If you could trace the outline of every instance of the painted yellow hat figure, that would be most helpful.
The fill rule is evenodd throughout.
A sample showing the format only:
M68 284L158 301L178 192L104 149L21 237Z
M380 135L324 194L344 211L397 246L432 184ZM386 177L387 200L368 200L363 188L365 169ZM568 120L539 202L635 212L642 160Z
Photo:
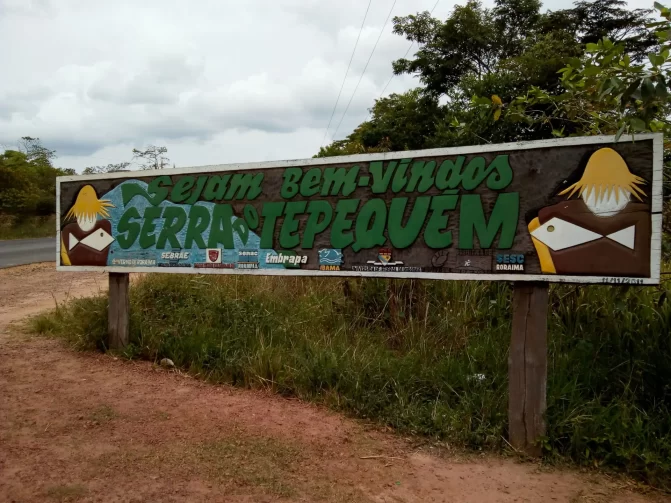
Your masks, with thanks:
M646 183L644 179L633 174L620 154L611 148L601 148L590 156L580 180L558 193L569 200L540 209L537 217L530 222L528 228L540 262L542 272L551 274L648 276L650 269L650 243L651 225L649 207L644 201L646 193L640 186ZM571 199L575 194L579 198Z
M110 244L115 240L111 235L111 223L108 219L109 215L108 208L114 208L110 201L99 199L93 187L85 184L80 190L74 203L66 215L64 221L76 220L62 227L61 234L61 265L90 265L103 266L107 265L107 258Z

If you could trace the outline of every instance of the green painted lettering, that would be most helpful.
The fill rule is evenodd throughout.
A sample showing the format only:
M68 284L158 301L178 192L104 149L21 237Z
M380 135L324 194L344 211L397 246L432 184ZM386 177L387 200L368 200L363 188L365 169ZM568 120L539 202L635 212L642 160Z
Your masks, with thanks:
M194 176L184 176L177 181L174 186L170 198L172 202L177 203L182 203L188 198L190 190L192 189L196 181Z
M452 231L447 231L449 215L444 214L447 211L455 209L458 201L458 195L441 195L432 197L431 204L431 213L424 234L424 241L430 248L439 249L450 247L452 243Z
M167 198L169 194L169 189L165 187L169 187L173 184L170 176L163 175L153 179L148 185L147 190L150 196L149 200L153 206L157 206Z
M178 206L167 206L163 213L164 222L163 227L159 235L156 248L159 249L165 249L167 240L169 242L171 247L179 249L181 246L177 237L177 233L181 231L187 221L186 213L182 207Z
M397 161L391 161L383 172L383 161L375 161L370 163L369 167L369 171L373 177L373 183L371 189L373 193L382 193L386 192L397 165Z
M262 182L265 174L261 172L253 175L251 174L243 174L239 173L233 175L230 181L230 185L225 197L226 200L231 200L234 198L239 200L244 199L253 200L261 194L262 190Z
M273 248L273 240L275 227L277 218L282 215L285 203L283 202L270 202L263 205L261 212L263 219L263 223L260 243L260 247L263 248L269 249Z
M471 191L478 187L487 176L489 171L485 169L485 161L484 157L477 156L470 160L462 175L462 187L466 190Z
M356 237L356 241L351 247L356 253L361 249L367 249L384 245L386 239L384 233L387 217L387 207L385 201L381 199L369 199L362 207L357 214L355 231Z
M321 168L312 168L306 173L301 182L300 189L300 194L305 197L310 197L315 195L319 192L319 188L321 175Z
M326 230L330 223L333 215L333 210L331 206L327 201L319 200L310 201L307 207L307 213L309 214L303 235L303 239L301 247L305 249L313 248L315 236Z
M284 179L280 194L284 199L290 199L294 197L299 191L298 182L302 176L303 173L301 168L293 167L285 169L283 175L283 179Z
M346 197L353 193L357 186L357 177L360 169L358 165L351 168L335 168L331 167L324 170L324 183L321 192L321 196L336 196L341 195Z
M411 159L403 159L400 164L395 171L393 180L392 185L392 192L397 193L404 189L407 183L408 179L406 175L408 168Z
M259 216L258 212L256 208L250 204L247 204L243 210L243 215L246 222L249 228L253 230L256 230L259 224Z
M423 161L417 161L413 163L411 170L411 178L407 185L406 190L407 192L411 192L415 191L419 183L419 187L417 190L424 192L433 186L434 180L433 172L436 164L434 160L427 163Z
M344 232L350 230L353 224L352 220L347 218L348 215L356 212L360 201L359 199L341 199L336 206L336 213L333 224L331 228L331 244L333 248L344 249L355 241L353 232Z
M223 247L229 249L234 249L234 244L232 226L232 220L233 214L232 207L228 204L215 204L212 214L212 223L209 234L208 244L207 248L217 248L219 243L223 243Z
M220 176L218 175L214 175L210 177L207 184L205 188L204 195L205 200L209 201L218 200L224 200L225 192L227 188L228 182L231 176L230 174Z
M208 175L198 177L195 188L192 193L190 198L186 202L186 204L194 204L199 198L203 190L205 184L208 179Z
M509 186L513 179L513 173L509 163L509 155L498 155L491 163L488 170L489 174L487 181L487 188L494 190L502 190Z
M388 230L389 238L393 246L399 249L406 248L413 244L421 230L429 208L431 196L421 196L416 199L413 207L405 226L403 226L402 222L408 201L407 197L396 198L392 199L389 211L388 224Z
M481 196L476 194L469 194L461 196L460 213L459 248L464 249L474 249L474 234L477 234L480 248L486 249L491 248L495 238L500 230L500 236L497 248L502 249L508 249L512 247L517 229L519 214L519 192L499 193L494 207L487 223L484 213Z
M142 228L139 239L139 245L143 250L155 245L156 241L156 236L154 233L156 229L154 222L154 220L160 217L163 211L163 207L147 207L144 212Z
M284 220L281 228L280 237L280 247L287 249L291 249L297 247L300 242L300 236L298 235L299 221L295 215L305 212L307 201L296 201L287 203L284 210Z
M205 249L206 247L202 234L202 233L206 231L210 223L211 219L210 211L207 207L199 205L193 205L189 212L189 219L185 239L185 248L188 249L192 248L195 240L196 247L200 249Z
M117 226L117 233L116 238L121 248L126 249L130 248L135 242L141 230L141 226L139 222L131 222L131 219L140 219L140 213L136 207L130 207L122 215Z
M439 190L454 189L458 187L461 181L461 171L465 158L464 156L458 156L455 161L447 159L442 162L437 172L435 180L435 185Z

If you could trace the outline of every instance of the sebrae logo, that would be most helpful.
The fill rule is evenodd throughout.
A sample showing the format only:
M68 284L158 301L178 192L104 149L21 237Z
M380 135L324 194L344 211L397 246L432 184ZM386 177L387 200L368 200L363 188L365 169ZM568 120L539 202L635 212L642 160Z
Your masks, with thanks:
M188 260L190 256L190 252L184 251L174 251L170 252L161 252L161 259L166 260L177 260L175 261L184 260Z
M160 260L157 265L160 267L190 267L189 261L191 254L189 251L177 250L166 252L162 252L160 255Z

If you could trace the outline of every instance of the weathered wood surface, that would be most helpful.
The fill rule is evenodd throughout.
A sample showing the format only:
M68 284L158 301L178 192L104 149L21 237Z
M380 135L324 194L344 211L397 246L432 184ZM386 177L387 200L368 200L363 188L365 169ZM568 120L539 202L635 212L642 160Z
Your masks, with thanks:
M445 232L451 232L456 245L461 227L461 204L465 195L480 195L486 216L491 213L499 196L504 193L520 193L517 232L512 248L501 249L499 253L520 253L525 255L524 270L518 274L543 274L529 233L527 217L536 214L541 209L567 200L567 196L557 194L571 183L597 145L593 143L571 144L585 139L574 139L547 142L546 148L502 150L496 145L473 147L473 153L461 155L448 149L427 151L412 156L413 162L422 161L440 166L447 160L458 164L462 173L474 158L483 158L487 167L498 155L507 156L514 175L511 183L503 192L489 189L485 182L459 195L459 203L450 213ZM382 155L370 155L367 159L334 163L336 158L297 160L291 165L279 161L276 167L249 169L248 165L241 165L232 171L182 170L163 170L157 174L148 171L106 174L97 179L86 178L63 182L60 187L61 226L67 225L65 216L74 203L80 190L87 185L93 186L99 198L104 198L122 182L134 181L149 184L159 176L170 176L172 188L185 177L206 175L210 176L234 173L253 175L260 172L264 174L262 195L253 200L237 199L218 201L232 206L234 215L242 217L246 206L255 207L260 216L259 232L266 220L262 215L263 204L270 201L281 201L280 193L284 182L284 171L288 166L299 166L306 172L312 169L359 168L359 176L370 180L369 184L359 184L347 198L360 200L359 209L371 198L382 199L389 208L392 199L402 196L410 198L409 207L413 207L416 197L443 196L443 190L433 186L425 191L395 192L390 188L382 193L372 193L373 175L370 168L371 162L384 160L386 170L394 157L398 162L408 154L399 152ZM505 273L494 270L498 240L489 248L484 248L485 256L464 256L457 250L440 257L440 252L426 245L421 235L410 247L393 248L393 260L403 261L404 266L421 266L422 271L413 277L424 277L429 274L478 273L478 279L493 280L505 278ZM652 140L617 143L617 149L626 160L632 173L650 182L653 178L653 157ZM311 255L309 261L301 266L300 270L319 270L319 261L315 255L317 249L332 248L330 232L317 233L312 248L295 247L294 252ZM352 265L366 265L368 261L376 259L378 248L366 249L355 252L351 245L342 249L345 266L341 269L349 274ZM344 198L341 194L322 196L321 192L313 197L296 196L292 201L324 200L334 208ZM308 216L305 211L296 214L300 229L306 228ZM282 225L277 225L274 230L273 243L278 246ZM173 268L162 268L155 271L163 273L174 272ZM208 202L202 192L196 202ZM596 274L600 282L610 274ZM552 274L550 279L556 281L562 274ZM405 176L410 181L411 165ZM612 142L598 145L612 147ZM481 249L480 243L476 243L474 249ZM407 209L403 221L408 222ZM125 257L117 252L117 258ZM287 269L289 275L295 269ZM137 250L129 249L130 254Z
M546 406L547 364L547 333L548 283L523 283L519 282L514 284L512 334L509 356L509 437L512 447L532 456L540 456L542 449L538 441L546 432L545 418Z
M130 312L129 293L129 274L125 273L109 273L109 296L108 319L108 347L111 349L123 349L128 345L129 339L129 316Z

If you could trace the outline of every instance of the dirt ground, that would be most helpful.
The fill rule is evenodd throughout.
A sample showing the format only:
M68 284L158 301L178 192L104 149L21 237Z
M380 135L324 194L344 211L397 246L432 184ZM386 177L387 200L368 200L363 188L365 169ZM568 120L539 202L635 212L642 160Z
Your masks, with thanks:
M30 335L19 321L70 297L89 295L106 287L106 275L83 273L56 273L53 263L0 270L0 502L44 502L88 501L131 502L151 501L244 502L503 502L643 502L671 501L668 496L641 487L625 479L588 472L554 468L491 455L466 454L401 437L313 405L258 392L210 385L176 371L160 369L144 362L129 362L99 354L74 352L58 341Z

